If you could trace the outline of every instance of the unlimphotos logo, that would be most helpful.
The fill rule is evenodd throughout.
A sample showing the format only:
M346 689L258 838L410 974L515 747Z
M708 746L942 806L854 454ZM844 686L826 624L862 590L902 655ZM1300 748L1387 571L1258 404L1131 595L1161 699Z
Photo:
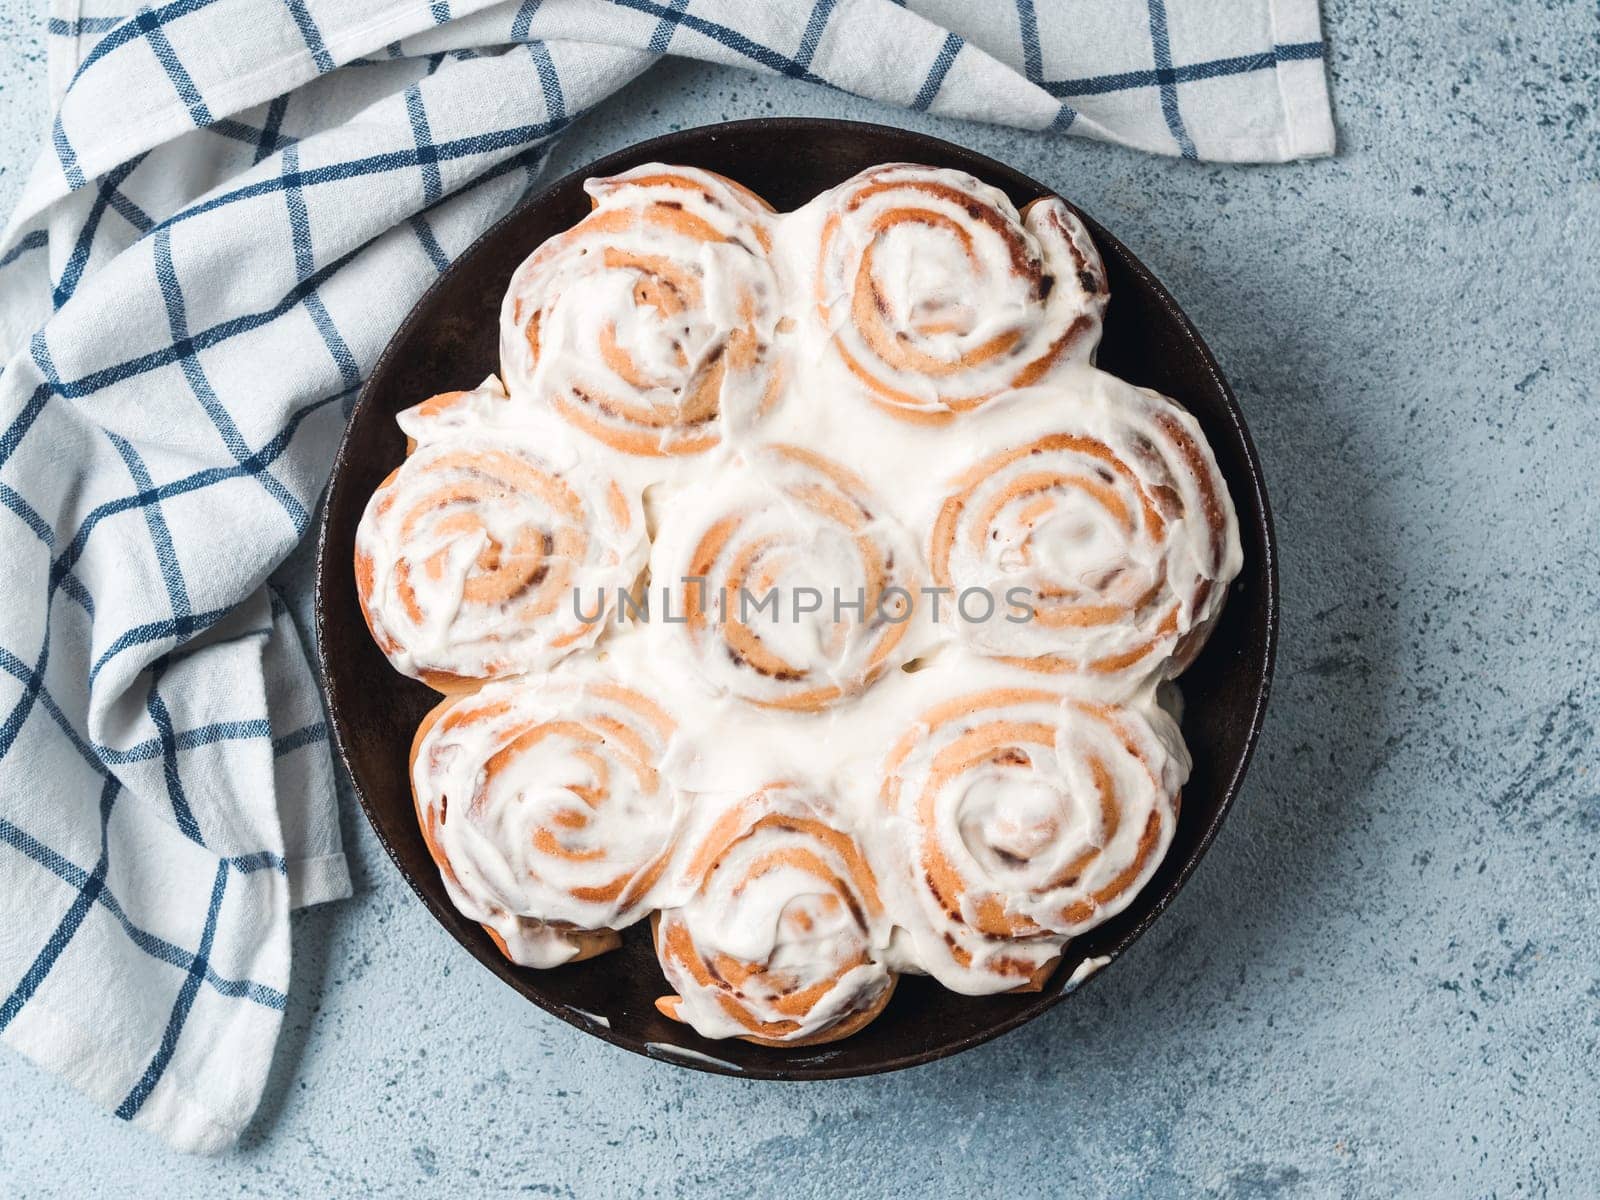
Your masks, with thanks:
M573 615L583 624L599 624L606 620L686 624L693 614L703 614L721 624L731 620L747 626L760 621L797 624L822 614L837 624L851 618L861 622L899 624L910 619L920 602L934 621L945 620L951 614L964 623L983 624L999 619L1012 624L1027 624L1035 618L1032 588L1013 585L1000 596L982 587L921 586L914 591L894 585L882 589L871 604L864 589L824 589L806 586L752 590L748 588L710 590L704 576L681 576L681 591L666 587L632 590L617 588L609 604L605 588L596 588L586 596L581 588L572 590Z

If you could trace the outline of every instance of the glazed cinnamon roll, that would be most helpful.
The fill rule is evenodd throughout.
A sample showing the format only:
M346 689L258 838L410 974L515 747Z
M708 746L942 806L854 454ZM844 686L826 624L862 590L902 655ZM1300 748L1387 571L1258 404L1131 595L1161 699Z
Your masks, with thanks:
M643 915L673 846L681 808L680 797L660 769L675 723L658 704L636 691L598 680L533 683L511 681L490 684L474 694L445 701L426 717L413 742L410 779L423 836L454 904L464 915L482 924L508 959L522 966L549 967L591 956L616 946L619 931Z
M576 226L542 244L514 273L501 310L501 356L507 387L519 403L549 407L565 421L616 451L637 456L692 455L716 446L728 423L751 419L773 401L780 372L774 343L780 316L777 280L769 261L772 220L770 208L750 191L709 171L651 164L615 177L586 182L594 210Z
M653 583L673 589L682 622L664 625L686 650L693 666L712 687L768 708L814 712L863 689L893 663L910 624L916 588L910 544L858 477L819 455L790 445L769 446L706 493L697 507L680 509L664 524L652 555Z
M839 827L824 804L794 785L774 784L726 811L695 846L689 868L697 889L683 905L659 913L656 924L656 951L673 994L656 1001L661 1012L710 1038L737 1037L763 1045L798 1046L839 1040L860 1030L884 1009L896 979L877 957L885 933L884 910L874 875L856 841Z
M1064 942L1122 911L1152 875L1171 841L1189 761L1176 727L1164 712L1093 705L1041 689L999 688L951 699L925 712L891 751L886 764L881 798L897 819L903 901L896 915L911 935L919 964L948 988L969 994L1038 989L1056 965Z
M1076 676L1101 695L1126 695L1149 678L1175 676L1192 661L1217 618L1242 560L1235 510L1209 447L1194 418L1170 399L1094 371L1071 396L1043 389L1007 399L1031 407L1029 420L1011 425L1003 446L956 477L933 527L928 560L936 583L957 590L984 589L997 598L1012 597L1003 618L959 624L960 633L975 650L1042 672Z
M1097 345L1108 295L1103 264L1084 226L1058 197L1032 201L1020 216L1005 194L959 171L904 164L871 168L822 195L800 212L820 209L820 232L811 284L816 314L838 359L878 406L904 420L936 424L980 406L1004 390L1037 383L1062 362L1088 360Z
M512 440L483 433L426 443L383 482L370 501L357 530L355 560L358 599L373 636L396 669L448 692L479 680L545 669L573 650L595 642L618 589L632 586L648 554L639 502L625 495L616 483L585 467L556 468L542 453ZM590 611L581 611L574 598L580 592L606 602L587 601Z

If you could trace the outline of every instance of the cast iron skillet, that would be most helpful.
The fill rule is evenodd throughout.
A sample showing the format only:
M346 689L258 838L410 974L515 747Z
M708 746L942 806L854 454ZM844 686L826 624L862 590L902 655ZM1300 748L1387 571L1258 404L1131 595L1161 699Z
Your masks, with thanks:
M1265 711L1278 621L1277 578L1272 527L1259 463L1234 396L1204 342L1165 290L1121 243L1085 215L1105 262L1112 296L1098 362L1117 375L1180 399L1200 420L1237 504L1245 566L1206 650L1181 682L1187 705L1182 727L1195 761L1174 840L1161 868L1125 912L1068 946L1061 965L1041 994L971 998L948 992L924 977L903 977L887 1011L855 1037L825 1046L785 1051L733 1041L711 1042L658 1014L652 1002L666 990L653 954L647 920L627 931L619 951L545 972L517 968L500 955L482 929L451 906L416 825L407 779L407 752L416 724L438 697L390 668L366 630L355 596L352 562L355 529L368 498L406 451L393 414L437 392L472 386L497 367L498 313L513 268L544 239L574 224L590 209L581 181L653 161L706 167L745 184L785 211L866 167L896 160L959 168L1005 190L1019 207L1050 189L992 160L931 136L869 124L801 118L735 122L676 132L612 154L548 187L486 232L423 296L388 345L356 405L335 464L322 521L316 603L317 634L335 743L378 837L435 918L483 965L540 1007L585 1031L629 1050L709 1071L783 1080L856 1076L913 1066L960 1052L1019 1026L1064 999L1073 970L1088 956L1119 956L1169 904L1211 843L1242 781Z

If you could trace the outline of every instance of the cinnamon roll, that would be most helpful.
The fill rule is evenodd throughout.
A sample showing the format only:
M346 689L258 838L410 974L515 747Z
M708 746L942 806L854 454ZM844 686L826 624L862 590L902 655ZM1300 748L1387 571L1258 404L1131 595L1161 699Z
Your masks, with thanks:
M517 402L545 408L614 451L637 456L693 455L716 445L728 423L753 418L775 398L781 373L774 344L781 315L777 280L768 258L772 235L772 210L757 196L729 180L700 169L650 164L611 178L587 181L594 210L572 229L543 243L514 273L501 310L501 356L506 383Z
M640 505L611 480L581 466L559 469L543 454L513 440L480 433L426 443L385 480L370 501L357 530L355 560L358 599L373 636L395 668L445 692L478 680L541 670L597 638L609 608L583 613L575 600L580 590L611 604L618 589L632 586L648 554Z
M673 847L683 804L659 766L676 727L661 705L635 691L601 680L534 684L512 681L491 684L476 693L444 701L426 717L413 742L410 779L423 836L454 904L464 915L482 924L508 959L522 966L549 967L601 953L619 943L616 932L643 916Z
M1032 201L1020 216L1005 194L959 171L896 163L867 170L812 201L820 227L811 282L815 310L833 353L878 406L904 420L938 424L982 405L1002 391L1037 383L1063 362L1088 360L1096 347L1108 294L1103 264L1086 229L1061 199L1051 196Z
M1214 624L1242 560L1235 510L1214 458L1194 418L1172 400L1094 371L1070 394L1044 389L1007 398L1028 413L1024 420L1007 424L1002 447L956 476L934 524L928 556L935 582L960 592L973 587L1013 601L1005 619L960 623L960 634L975 650L1038 671L1075 676L1105 696L1126 695L1150 677L1173 677L1191 662Z
M767 708L813 712L860 691L892 664L909 627L917 588L911 545L858 477L812 451L772 444L708 490L698 505L677 509L663 525L652 554L652 581L677 595L681 616L663 625L687 652L693 668L713 687Z
M658 958L674 994L656 1001L661 1012L711 1038L736 1037L763 1045L799 1046L839 1040L858 1031L878 1015L889 1000L896 978L877 956L886 932L884 909L873 873L856 841L840 828L823 803L794 785L773 784L725 812L694 847L689 869L697 886L685 904L659 913L655 933Z
M1044 689L1002 687L945 701L922 714L887 758L881 796L897 823L903 902L895 914L910 934L919 964L948 988L968 994L1037 990L1055 967L1064 943L1121 911L1152 876L1172 838L1189 761L1176 727L1162 709L1126 709L1073 701Z

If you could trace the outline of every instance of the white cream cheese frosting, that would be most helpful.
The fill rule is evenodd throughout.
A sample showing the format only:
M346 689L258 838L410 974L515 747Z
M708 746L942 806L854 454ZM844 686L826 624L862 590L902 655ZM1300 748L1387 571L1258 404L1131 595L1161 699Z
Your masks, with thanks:
M599 635L600 625L581 621L571 605L574 588L610 596L634 583L647 554L645 523L638 499L583 460L573 447L472 430L424 443L376 490L357 529L355 565L359 598L374 637L397 670L448 690L466 681L542 671ZM427 437L427 427L411 423Z
M879 953L889 931L877 880L861 847L823 800L792 784L774 784L729 806L694 845L686 866L695 887L687 901L658 915L655 937L663 972L676 995L659 1002L663 1012L711 1037L744 1037L772 1044L800 1044L833 1039L865 1024L886 1004L895 979Z
M664 656L681 658L709 688L762 706L800 711L817 710L859 693L884 672L910 656L921 577L914 544L861 478L811 450L773 443L747 452L705 486L679 498L657 532L651 555L652 590L665 608L675 600L680 620L654 620Z
M412 450L419 444L486 432L497 427L515 427L523 423L507 411L511 401L498 376L490 375L474 389L441 393L396 415L396 423L407 436Z
M1105 696L1127 695L1155 676L1175 675L1192 660L1223 606L1227 585L1243 563L1236 516L1215 459L1194 418L1168 398L1097 371L1082 373L1070 404L1059 403L1052 388L1012 392L982 415L975 437L958 452L928 539L931 576L959 594L976 588L997 597L1028 597L1032 620L954 621L958 633L980 654L1013 658L1034 670L1061 675Z
M790 257L803 317L870 401L904 421L942 424L1010 389L1036 383L1065 363L1089 360L1097 344L1107 295L1103 265L1083 224L1055 197L1041 198L1020 215L1005 194L963 173L900 163L870 169L824 193L786 219L780 242Z
M591 180L585 185L595 207L576 227L545 242L514 272L501 313L501 356L510 394L586 433L604 449L629 456L670 457L702 453L717 445L729 429L753 420L774 398L782 377L774 346L782 301L769 255L773 233L773 215L755 195L710 172L649 164L613 178Z
M1178 795L1191 766L1177 729L1164 712L1066 701L1054 690L1008 685L964 693L921 712L887 758L882 787L889 852L901 858L891 875L904 889L895 915L911 936L917 963L953 990L976 994L1038 987L1055 964L1066 941L1122 911L1156 870L1176 829Z
M419 737L412 760L412 783L420 823L452 900L464 915L485 925L511 960L527 967L552 967L615 943L608 934L637 920L662 894L659 887L685 811L686 799L659 767L676 726L651 697L581 670L538 681L498 682L440 705Z
M595 211L517 268L501 314L502 377L421 405L400 417L423 462L468 448L531 455L598 513L600 559L571 574L567 615L550 618L510 679L442 707L419 742L413 778L421 818L453 899L525 965L551 965L605 948L614 931L653 912L669 995L660 1006L704 1035L796 1045L848 1035L879 1012L899 974L919 971L969 995L1040 986L1069 942L1125 908L1158 868L1173 835L1189 760L1175 721L1173 684L1216 621L1242 558L1233 504L1197 422L1176 402L1118 380L1092 365L1107 297L1104 268L1082 224L1054 197L1025 208L961 172L898 164L867 171L787 215L706 171L651 165L589 185ZM453 672L491 659L468 621L437 656ZM383 643L394 601L372 623ZM763 604L739 610L741 586Z

